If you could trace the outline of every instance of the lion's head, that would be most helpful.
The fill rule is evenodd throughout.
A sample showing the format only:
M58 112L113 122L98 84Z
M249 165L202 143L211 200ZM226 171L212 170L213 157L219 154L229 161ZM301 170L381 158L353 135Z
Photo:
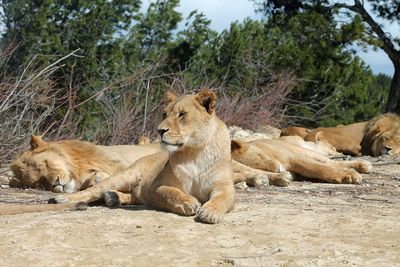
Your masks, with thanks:
M48 190L55 192L76 192L76 184L73 178L71 167L67 162L64 154L54 146L50 146L38 136L31 136L31 148L21 154L12 162L10 167L17 179L22 183L30 187Z
M209 139L217 129L215 122L212 118L215 117L215 110L217 97L212 91L204 89L195 95L187 95L179 97L169 92L166 93L165 98L165 102L166 106L163 115L163 119L158 128L158 132L160 136L161 142L170 152L174 152L182 150L185 148L200 148L205 146Z
M387 113L376 117L367 123L364 136L362 143L363 154L378 156L388 154L394 157L398 156L400 153L400 118L397 114Z

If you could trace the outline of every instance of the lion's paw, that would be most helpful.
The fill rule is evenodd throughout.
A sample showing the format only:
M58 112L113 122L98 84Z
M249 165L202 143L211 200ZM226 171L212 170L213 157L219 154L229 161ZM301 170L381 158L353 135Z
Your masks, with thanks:
M344 177L343 177L341 182L343 183L352 184L360 184L362 180L362 177L358 172L354 171L352 172L351 172Z
M177 205L178 213L182 214L183 215L190 216L196 214L196 212L200 209L201 205L199 201L194 197L190 196L188 196L188 199L181 204Z
M213 224L217 223L221 221L224 215L224 213L220 211L220 209L206 203L200 208L196 215L196 220L199 221L206 223Z
M107 191L104 195L104 199L107 206L110 207L120 207L121 205L121 203L118 194L114 191Z
M293 177L291 173L289 172L281 172L274 180L274 185L286 187L287 186L293 181Z
M358 171L362 173L371 173L372 169L372 163L368 161L360 160L359 162L359 166L357 170Z
M270 185L268 176L266 175L261 174L257 174L257 175L254 180L254 184L253 184L256 188L261 189L266 189Z
M65 194L61 194L59 195L58 195L54 197L49 199L48 202L50 204L65 204L70 202L70 201L67 195Z
M246 190L248 187L246 183L247 182L242 181L244 182L240 182L234 185L235 189L244 190Z

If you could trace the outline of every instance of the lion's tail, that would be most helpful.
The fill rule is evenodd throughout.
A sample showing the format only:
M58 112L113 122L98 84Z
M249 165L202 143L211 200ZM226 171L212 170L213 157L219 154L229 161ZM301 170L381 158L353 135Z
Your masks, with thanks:
M50 211L79 210L85 210L89 207L84 203L79 202L81 203L69 204L37 204L33 205L0 203L0 215L12 215L25 213L40 212Z

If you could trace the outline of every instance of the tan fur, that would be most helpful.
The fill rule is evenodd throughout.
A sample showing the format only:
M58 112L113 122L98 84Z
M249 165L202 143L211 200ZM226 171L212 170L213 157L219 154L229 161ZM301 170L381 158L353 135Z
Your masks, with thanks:
M284 170L310 178L315 178L334 183L360 183L362 179L361 175L354 170L367 173L371 171L371 165L369 162L360 160L354 161L334 161L318 153L294 144L277 139L271 140L260 140L249 142L243 142L239 140L232 141L232 156L234 160L251 167L262 170L275 172Z
M362 153L366 155L377 156L384 154L388 154L394 157L398 156L400 153L400 118L397 114L388 113L386 114L380 115L374 118L368 122L365 128L365 132L364 137L361 143L362 149Z
M51 142L46 142L37 136L32 136L31 141L31 148L23 152L12 162L10 167L16 178L24 185L34 188L39 188L56 192L65 192L69 193L74 192L88 188L98 181L107 177L124 169L141 157L160 151L159 145L133 146L100 146L85 142L73 140L66 140Z
M369 121L342 126L322 128L318 128L309 133L304 139L307 141L324 141L329 143L335 147L337 151L346 154L357 156L362 155L379 156L383 154L389 154L394 157L398 156L400 153L400 119L398 115L390 113L379 115Z
M71 203L73 204L53 205L43 204L27 205L15 204L1 203L0 206L0 215L12 215L26 213L37 212L50 211L71 210L83 210L87 209L87 206L82 204L77 204Z
M344 126L332 127L322 127L315 129L305 136L303 140L315 142L318 141L323 141L328 143L334 146L338 152L355 156L361 155L361 142L364 136L364 132L367 122L362 122Z
M306 141L302 138L299 136L294 136L282 136L278 139L292 144L300 146L318 153L322 155L328 156L332 156L341 155L336 150L334 146L326 142L322 141L318 141L314 142Z
M308 129L303 127L291 126L281 129L280 137L281 136L299 136L302 138L303 138L311 131Z
M208 90L204 90L197 94L175 97L169 93L166 97L167 104L164 114L164 119L160 124L158 128L163 146L168 152L162 151L158 153L141 158L128 168L85 190L77 193L57 196L54 201L58 203L90 202L103 197L109 206L122 204L126 201L144 204L157 208L183 215L195 215L198 220L209 223L216 223L220 221L225 213L233 209L235 201L235 191L233 185L233 175L230 150L230 141L228 129L222 121L215 115L216 95ZM131 197L126 197L118 192L129 193Z

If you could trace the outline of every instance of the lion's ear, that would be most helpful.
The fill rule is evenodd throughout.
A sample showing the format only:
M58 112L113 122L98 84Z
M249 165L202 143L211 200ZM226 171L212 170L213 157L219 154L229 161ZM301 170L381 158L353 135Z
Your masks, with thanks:
M196 96L196 100L206 109L209 114L212 114L214 111L216 106L217 98L216 94L212 91L208 89L204 89L197 93Z
M240 143L235 140L231 140L231 152L234 152L240 150L242 147Z
M43 141L41 136L32 135L31 137L31 141L30 142L31 148L32 150L46 145L48 144L44 141Z
M177 96L173 93L169 91L167 91L164 95L164 103L167 104L176 100Z

